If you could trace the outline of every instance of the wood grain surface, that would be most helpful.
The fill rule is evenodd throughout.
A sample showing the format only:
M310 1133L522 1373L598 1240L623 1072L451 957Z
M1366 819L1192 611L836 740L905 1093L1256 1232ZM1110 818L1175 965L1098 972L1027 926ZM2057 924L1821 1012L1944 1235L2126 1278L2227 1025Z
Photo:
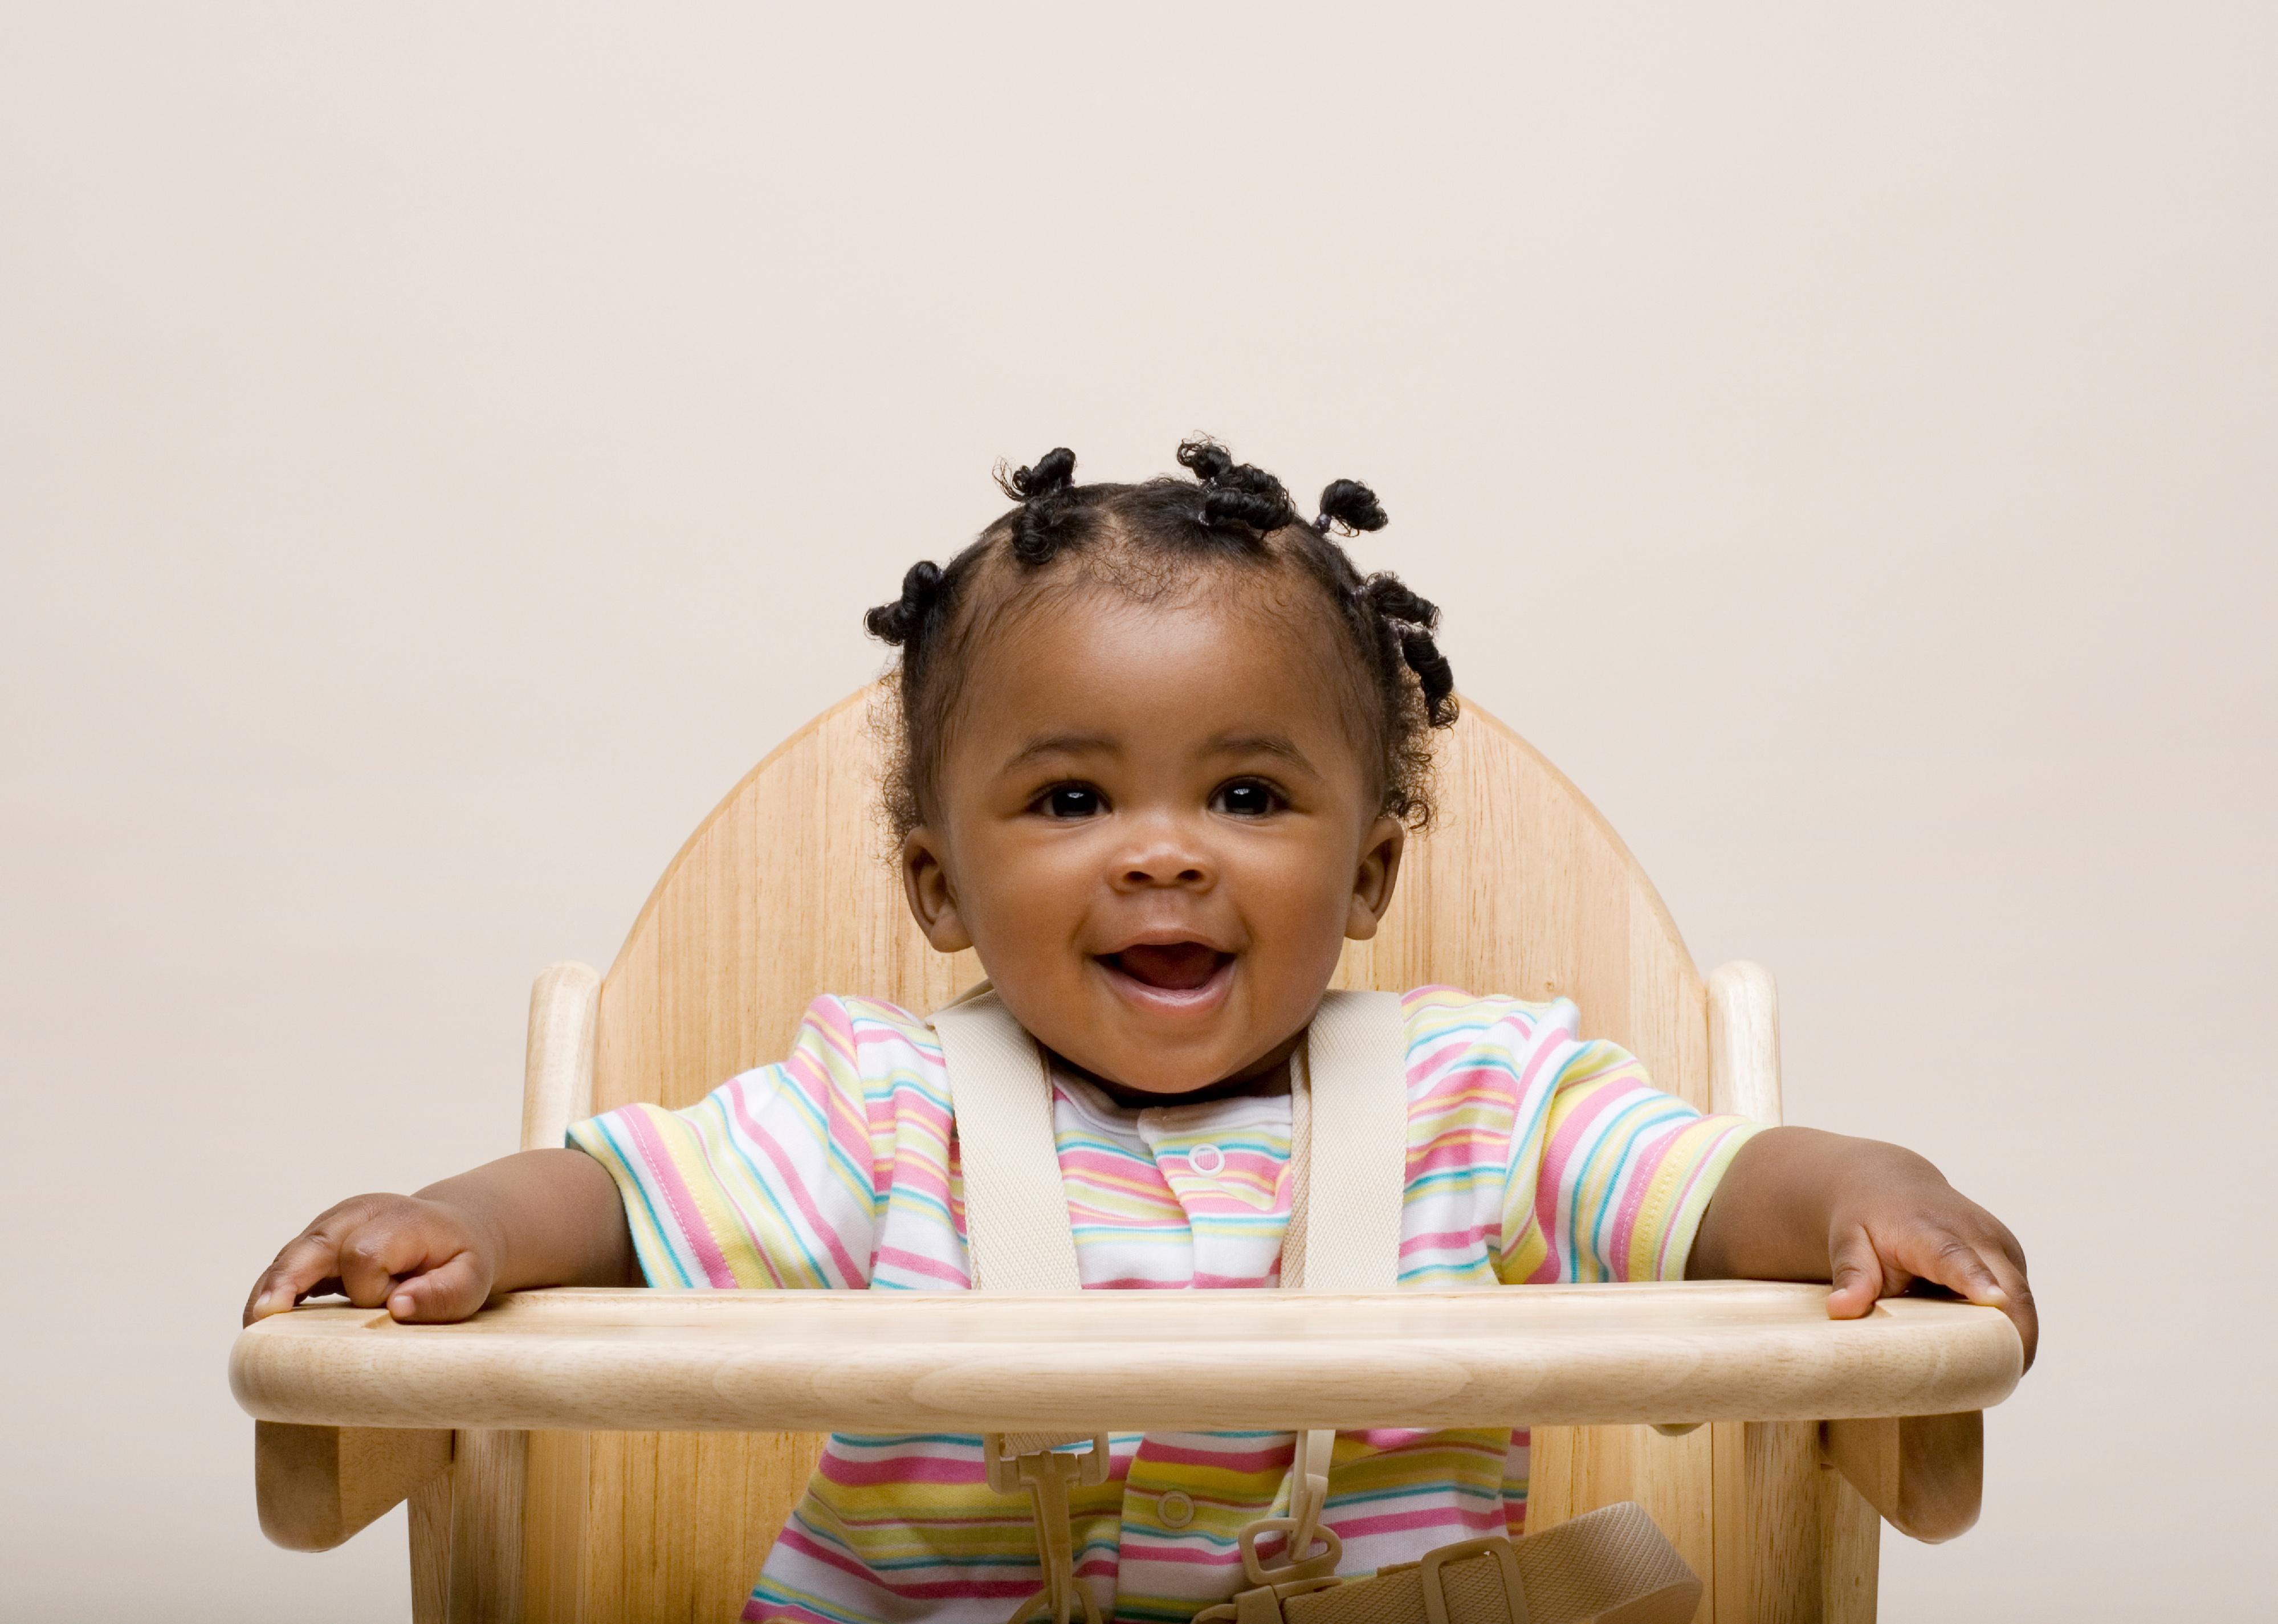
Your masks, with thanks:
M274 1544L296 1552L321 1552L337 1547L424 1484L447 1474L452 1459L452 1437L447 1430L376 1430L282 1423L271 1417L256 1420L254 1442L256 1507L263 1533Z
M1958 1536L1976 1524L1982 1499L1984 1418L1981 1411L1898 1418L1831 1420L1821 1431L1823 1452L1884 1519L1907 1536L1930 1544Z
M242 1334L231 1371L239 1402L263 1419L355 1426L692 1430L1005 1431L1097 1428L1144 1430L1472 1426L1525 1417L1549 1425L1936 1414L1999 1401L2015 1384L2022 1360L2016 1333L1999 1311L1945 1301L1892 1300L1860 1320L1830 1321L1823 1286L1699 1282L1357 1294L1238 1291L1054 1295L772 1292L557 1291L512 1295L462 1324L401 1325L378 1309L317 1309L270 1317Z

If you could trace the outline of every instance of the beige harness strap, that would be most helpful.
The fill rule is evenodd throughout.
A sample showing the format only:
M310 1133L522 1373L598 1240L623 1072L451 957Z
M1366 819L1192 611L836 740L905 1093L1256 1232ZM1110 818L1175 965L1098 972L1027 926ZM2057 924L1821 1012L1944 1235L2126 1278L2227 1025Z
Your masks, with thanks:
M1291 1065L1290 1215L1281 1249L1281 1289L1324 1292L1384 1292L1395 1289L1405 1182L1406 1090L1388 1081L1405 1079L1405 1029L1397 996L1385 993L1334 990L1326 994ZM1258 1530L1287 1533L1284 1568L1333 1573L1340 1549L1332 1537L1327 1550L1313 1553L1334 1445L1334 1431L1319 1429L1300 1436L1291 1468L1290 1515L1259 1525ZM1316 1191L1334 1197L1316 1205Z
M1301 1050L1303 1078L1293 1065L1291 1219L1283 1243L1282 1285L1316 1292L1384 1292L1395 1288L1406 1174L1406 1043L1399 999L1384 992L1331 991L1325 995ZM1301 1086L1307 1122L1297 1122Z
M1051 1073L1043 1052L984 981L933 1015L952 1095L965 1201L968 1262L974 1290L1008 1292L1073 1292L1082 1290L1075 1248L1057 1154ZM1001 1494L1025 1488L1031 1498L1045 1584L1010 1615L1015 1624L1045 1607L1053 1624L1070 1624L1078 1605L1089 1624L1098 1624L1099 1614L1089 1593L1074 1582L1068 1494L1071 1485L1104 1483L1111 1457L1108 1436L1029 1433L983 1435L989 1486ZM1082 1442L1091 1445L1083 1454L1056 1452L1058 1446Z
M1218 1618L1254 1624L1688 1624L1699 1606L1703 1586L1640 1506L1626 1502L1597 1509L1516 1542L1495 1536L1441 1547L1418 1562L1390 1567L1368 1578L1256 1601L1246 1613L1235 1603L1198 1614L1196 1623Z
M1044 1056L985 982L933 1015L932 1023L942 1043L952 1101L964 1188L969 1260L975 1289L1009 1292L1060 1292L1082 1289L1076 1254L1057 1155L1051 1077Z

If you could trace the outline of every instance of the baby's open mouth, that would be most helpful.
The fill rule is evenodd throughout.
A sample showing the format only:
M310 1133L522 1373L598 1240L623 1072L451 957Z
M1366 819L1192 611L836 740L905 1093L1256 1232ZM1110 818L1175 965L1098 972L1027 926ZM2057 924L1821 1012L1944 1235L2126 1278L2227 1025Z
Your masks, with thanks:
M1158 990L1183 992L1202 988L1234 957L1196 941L1135 945L1112 954L1100 956L1100 962L1138 982Z

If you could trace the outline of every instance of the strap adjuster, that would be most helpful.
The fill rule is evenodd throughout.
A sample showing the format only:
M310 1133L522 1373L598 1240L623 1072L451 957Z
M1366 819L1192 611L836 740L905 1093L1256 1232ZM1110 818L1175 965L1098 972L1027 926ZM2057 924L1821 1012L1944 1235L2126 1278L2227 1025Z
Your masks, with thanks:
M982 1436L986 1484L994 1493L1009 1494L1020 1491L1024 1484L1019 1463L1027 1457L1012 1451L1006 1434L990 1433ZM1105 1481L1112 1453L1108 1433L1101 1432L1090 1436L1089 1449L1082 1453L1047 1449L1035 1452L1036 1455L1053 1455L1074 1466L1075 1480L1083 1487L1096 1487ZM1066 1475L1067 1466L1056 1468Z
M1427 1624L1493 1624L1489 1621L1470 1618L1458 1621L1452 1619L1445 1590L1443 1570L1449 1563L1492 1554L1501 1573L1509 1624L1528 1624L1529 1613L1513 1544L1505 1536L1488 1536L1439 1548L1426 1554L1418 1565Z

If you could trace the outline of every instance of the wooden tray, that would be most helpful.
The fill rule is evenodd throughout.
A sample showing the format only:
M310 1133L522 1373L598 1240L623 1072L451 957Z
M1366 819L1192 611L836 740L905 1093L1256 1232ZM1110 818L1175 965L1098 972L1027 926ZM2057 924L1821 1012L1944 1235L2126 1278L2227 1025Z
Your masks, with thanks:
M1825 1318L1825 1286L1708 1282L1337 1295L1264 1291L1103 1292L1051 1297L852 1292L560 1290L511 1295L460 1325L398 1326L381 1310L315 1307L271 1317L241 1332L231 1354L232 1389L246 1411L264 1421L345 1427L653 1430L1155 1430L1808 1421L1940 1414L1985 1408L2007 1396L2021 1374L2020 1339L1999 1312L1949 1301L1892 1299L1856 1322Z

